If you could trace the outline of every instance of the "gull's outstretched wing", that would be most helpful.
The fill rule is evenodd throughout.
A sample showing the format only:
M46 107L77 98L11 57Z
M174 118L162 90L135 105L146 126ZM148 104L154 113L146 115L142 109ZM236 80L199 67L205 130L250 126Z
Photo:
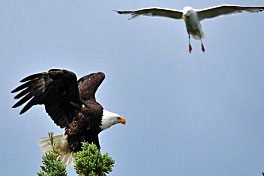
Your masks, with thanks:
M181 10L177 10L162 8L153 7L151 8L147 8L135 10L123 11L116 11L117 13L122 14L129 14L133 15L128 19L132 19L140 15L148 16L152 16L165 17L177 19L182 19L182 14L183 14Z
M200 21L206 19L217 17L223 15L229 15L244 12L244 11L251 12L260 12L264 10L264 7L249 7L245 6L231 5L219 5L221 6L217 6L204 9L198 10L197 13Z

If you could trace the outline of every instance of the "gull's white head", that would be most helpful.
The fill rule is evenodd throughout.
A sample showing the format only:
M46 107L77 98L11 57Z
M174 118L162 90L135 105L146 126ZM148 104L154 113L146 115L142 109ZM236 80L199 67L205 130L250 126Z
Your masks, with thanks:
M190 16L193 12L194 11L192 7L188 6L186 6L185 8L184 6L182 18L185 19L185 18Z
M104 130L118 123L124 124L125 126L126 122L125 118L122 117L118 114L104 110L103 109L103 114L100 128L103 130Z

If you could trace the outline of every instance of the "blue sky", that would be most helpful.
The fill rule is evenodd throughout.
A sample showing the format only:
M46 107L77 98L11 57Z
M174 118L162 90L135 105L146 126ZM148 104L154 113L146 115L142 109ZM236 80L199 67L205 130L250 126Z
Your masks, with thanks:
M17 86L22 78L30 74L46 71L52 68L63 68L73 71L80 77L93 72L103 71L106 75L106 79L97 91L97 100L108 110L123 115L127 120L127 126L117 125L100 134L102 153L108 152L116 161L112 176L157 175L180 175L189 176L193 175L214 176L232 175L237 176L260 175L264 168L264 135L263 131L264 117L264 49L263 45L264 25L264 13L254 14L245 13L233 16L219 18L202 22L203 28L208 37L204 41L206 52L202 54L199 41L192 40L193 54L188 53L188 38L183 21L161 18L139 17L134 20L127 20L130 15L119 15L111 10L125 10L149 7L159 7L180 9L188 5L198 9L223 4L231 4L263 6L259 0L243 1L235 0L231 1L223 0L216 2L210 1L184 0L180 1L168 0L149 1L143 0L88 1L50 0L40 1L0 0L0 63L1 73L0 106L2 123L0 123L0 137L2 141L0 147L1 156L0 163L1 167L0 175L35 175L40 169L42 155L37 144L38 139L47 135L50 130L59 135L63 130L56 126L48 116L42 106L36 106L23 115L19 115L20 109L10 108L15 102L10 91ZM70 176L75 174L71 166L68 170Z

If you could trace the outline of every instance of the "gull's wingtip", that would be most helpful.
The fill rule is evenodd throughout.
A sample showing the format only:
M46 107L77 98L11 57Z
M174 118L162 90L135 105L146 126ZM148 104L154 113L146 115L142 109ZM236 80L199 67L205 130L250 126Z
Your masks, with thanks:
M111 10L118 13L119 14L121 14L121 11L115 10Z

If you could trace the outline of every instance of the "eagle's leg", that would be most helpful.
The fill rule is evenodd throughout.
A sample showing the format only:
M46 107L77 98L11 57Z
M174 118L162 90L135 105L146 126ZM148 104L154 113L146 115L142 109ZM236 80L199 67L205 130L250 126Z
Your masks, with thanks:
M190 34L189 37L189 53L193 52L192 51L192 47L190 41Z

